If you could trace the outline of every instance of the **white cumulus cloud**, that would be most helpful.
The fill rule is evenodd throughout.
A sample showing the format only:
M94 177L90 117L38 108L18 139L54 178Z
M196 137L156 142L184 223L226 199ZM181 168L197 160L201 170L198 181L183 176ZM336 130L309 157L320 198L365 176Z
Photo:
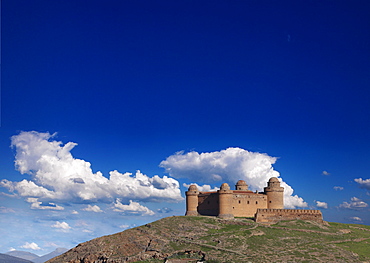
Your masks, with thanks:
M95 205L88 205L86 208L82 209L83 211L96 212L96 213L103 212L100 208L99 206Z
M55 221L57 222L50 227L56 228L64 232L66 232L71 229L71 228L68 223L64 222Z
M34 131L30 132L23 132L11 138L11 146L16 149L15 163L17 170L23 174L28 174L32 176L31 180L23 180L19 182L13 182L5 179L0 182L0 186L7 188L11 192L17 192L20 196L33 198L37 198L37 201L32 203L35 209L46 209L41 207L40 201L65 202L113 202L117 197L127 201L130 199L161 202L166 201L175 202L183 200L180 190L180 186L177 180L166 176L160 177L157 175L150 177L138 171L134 176L130 173L121 173L115 170L109 173L109 178L103 176L102 172L93 173L90 163L72 156L71 151L77 144L70 141L64 145L59 141L54 140L55 134L41 133ZM51 204L48 209L53 209ZM59 206L55 206L59 210Z
M146 207L141 205L137 202L130 200L128 205L122 204L120 200L118 198L114 204L113 210L117 212L120 212L126 215L153 215L155 214L153 211Z
M198 191L203 192L216 191L220 189L221 188L215 187L213 188L209 185L205 184L201 186L196 183L191 183L189 184L183 183L183 186L187 188L189 188L191 184L192 185L196 185L198 189Z
M330 173L326 171L323 171L322 174L323 175L327 176L331 174Z
M326 202L316 201L316 205L318 208L322 208L327 209L328 208L328 204Z
M362 219L360 217L354 216L356 217L350 217L351 220L359 222L362 222Z
M245 180L252 190L257 190L261 191L267 184L268 180L272 177L280 177L279 172L275 171L272 165L276 162L277 158L262 153L252 152L239 148L227 148L226 150L204 153L199 153L194 151L186 153L180 152L170 156L165 160L160 163L161 167L165 168L169 175L175 178L185 178L202 183L220 183L227 182L234 185L240 179ZM294 189L279 178L284 191L284 205L286 208L307 207L307 203L300 197L292 194Z
M36 209L47 210L45 209L52 210L64 210L64 207L59 206L54 203L50 203L44 204L42 202L38 201L38 198L31 198L31 197L26 199L27 202L31 203L31 209Z
M28 249L36 250L40 250L41 249L36 243L32 242L32 243L27 242L22 246L21 247L21 248Z
M366 188L364 189L370 190L370 178L368 179L363 180L362 178L358 178L353 180L359 184L361 188Z
M352 197L351 200L351 202L344 202L339 206L340 208L351 209L359 209L368 207L368 204L363 201L360 199L356 197Z
M333 189L335 190L339 190L340 191L344 189L344 187L338 186L334 186Z

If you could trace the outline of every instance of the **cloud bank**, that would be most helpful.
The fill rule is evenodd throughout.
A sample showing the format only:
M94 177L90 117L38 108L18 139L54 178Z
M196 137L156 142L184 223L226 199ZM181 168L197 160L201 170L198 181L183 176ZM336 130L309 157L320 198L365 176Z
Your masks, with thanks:
M64 207L59 206L54 203L43 204L43 203L38 201L38 198L30 198L32 197L28 198L25 200L29 203L31 203L31 209L52 210L64 210Z
M363 201L360 199L356 197L352 197L351 200L351 202L344 202L339 206L340 208L351 209L360 209L368 207L368 204Z
M316 201L316 205L318 208L322 208L327 209L328 208L328 204L326 202Z
M99 212L103 212L100 208L99 206L95 205L89 205L85 208L81 210L85 211L99 213Z
M61 222L57 221L56 223L51 226L52 227L58 229L63 232L66 232L70 230L71 228L68 223L64 222Z
M229 148L225 150L206 153L199 153L194 151L186 153L180 151L174 155L170 156L165 160L160 163L160 167L163 167L173 178L185 178L202 183L218 183L227 182L233 185L240 179L245 180L249 185L251 190L257 190L261 191L266 185L270 177L280 177L279 172L275 171L272 166L278 158L269 156L265 154L255 152L251 152L240 148ZM300 197L293 195L293 188L280 179L281 185L285 190L284 202L286 208L307 207L307 203Z
M23 246L20 247L22 248L36 250L40 250L41 248L34 242L28 243L30 242L26 242Z
M215 187L213 188L209 185L205 184L201 186L196 183L192 183L188 184L184 183L183 184L184 187L189 188L191 184L192 185L196 185L198 190L199 191L203 192L216 191L220 189L219 187Z
M11 146L16 150L15 163L16 168L20 173L31 175L31 180L23 180L19 182L13 182L5 179L0 182L0 186L7 188L12 192L16 192L23 197L33 198L28 199L34 209L47 209L62 210L62 206L57 206L54 202L90 203L95 202L112 202L117 198L124 200L141 200L158 202L163 201L175 202L183 200L181 196L180 187L177 180L164 176L162 178L157 175L150 177L138 171L133 177L131 173L121 173L115 170L109 173L109 178L104 177L100 171L93 173L90 162L72 157L71 151L77 144L70 141L64 145L59 141L54 140L55 134L46 133L32 132L23 132L11 138ZM42 205L44 200L49 205ZM52 204L48 201L54 201Z
M155 213L153 211L146 207L141 205L137 202L130 200L128 205L126 205L122 204L120 199L117 199L114 205L113 210L113 211L118 212L120 212L126 215L142 215L140 216L149 215L154 215Z
M362 222L362 219L360 217L354 216L356 217L350 217L351 220L359 222Z
M85 160L74 158L70 151L78 144L73 142L63 143L54 139L57 134L43 133L31 131L21 133L11 137L11 145L15 150L15 166L20 173L30 175L30 179L25 179L19 182L4 179L0 182L0 186L7 188L11 192L16 193L30 203L32 209L64 210L63 204L70 203L83 203L89 205L83 210L93 212L103 212L98 206L89 204L99 202L114 203L115 209L127 214L134 214L138 212L149 216L153 212L135 201L160 202L177 202L182 200L179 182L175 179L166 176L160 177L156 175L150 177L138 171L134 174L127 172L122 174L116 170L109 172L109 177L105 177L100 171L94 173L91 168L91 164ZM293 188L284 182L280 177L279 172L275 171L272 165L276 162L277 158L262 153L252 152L239 148L229 148L225 150L206 153L191 152L187 153L179 152L163 161L159 164L174 178L182 178L204 184L197 186L203 191L217 190L209 185L226 182L232 185L242 178L248 183L251 190L262 191L270 177L279 177L281 184L285 189L284 203L286 208L307 207L307 203L300 197L293 194ZM188 183L183 185L188 188Z
M359 184L361 188L366 188L364 189L370 190L370 179L363 180L362 178L357 178L359 179L355 179L353 180Z

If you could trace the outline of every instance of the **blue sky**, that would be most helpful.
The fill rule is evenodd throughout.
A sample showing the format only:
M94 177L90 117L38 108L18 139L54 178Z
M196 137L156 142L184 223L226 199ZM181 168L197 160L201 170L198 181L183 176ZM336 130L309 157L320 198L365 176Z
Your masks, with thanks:
M167 216L183 215L185 211L184 193L187 184L196 183L204 189L219 187L224 181L233 184L240 179L245 179L252 189L261 191L269 176L278 176L285 183L287 207L321 209L326 221L370 224L370 175L368 166L370 154L370 52L369 15L370 5L367 1L189 1L36 1L2 0L2 65L0 149L0 214L1 230L0 253L13 249L30 251L42 255L60 246L69 248L92 238L117 232Z

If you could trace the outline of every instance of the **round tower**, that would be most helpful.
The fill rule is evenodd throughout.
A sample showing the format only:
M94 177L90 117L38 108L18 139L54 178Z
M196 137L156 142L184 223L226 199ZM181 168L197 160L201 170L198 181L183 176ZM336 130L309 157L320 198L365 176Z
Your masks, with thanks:
M234 218L234 216L232 212L232 199L233 191L232 191L227 183L223 183L220 188L221 189L217 191L219 195L219 213L218 217L223 218Z
M187 189L189 190L185 192L186 196L186 216L197 216L198 214L197 207L198 209L198 197L199 193L196 185L189 185L191 186Z
M264 188L264 191L267 196L267 208L272 209L283 209L284 207L284 188L280 186L280 181L275 177L271 177L268 182L268 186Z
M244 180L239 180L235 186L235 189L238 190L242 190L246 191L248 190L248 186Z

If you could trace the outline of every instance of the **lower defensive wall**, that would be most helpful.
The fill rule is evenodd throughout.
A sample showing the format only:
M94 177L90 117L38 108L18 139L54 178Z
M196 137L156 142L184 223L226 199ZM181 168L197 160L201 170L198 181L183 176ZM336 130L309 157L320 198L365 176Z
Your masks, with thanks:
M256 215L255 218L256 222L263 223L275 223L284 220L305 220L314 221L322 224L324 222L323 219L322 214L320 210L316 210L290 209L257 209Z

